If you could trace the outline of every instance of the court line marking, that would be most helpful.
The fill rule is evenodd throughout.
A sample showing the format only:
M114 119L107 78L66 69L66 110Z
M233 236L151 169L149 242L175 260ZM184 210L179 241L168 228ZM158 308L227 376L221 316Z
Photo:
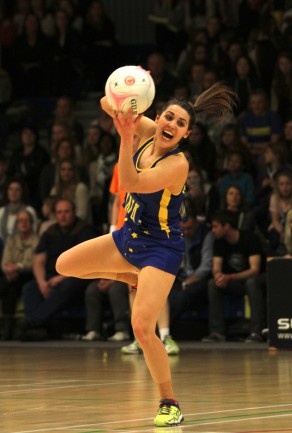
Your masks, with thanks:
M102 428L103 425L115 424L128 422L139 422L153 420L152 416L151 418L147 418L127 420L123 420L113 421L98 423L86 424L74 425L62 427L54 427L43 429L26 430L10 432L8 433L37 433L46 432L63 431L67 429L76 429L85 428L87 429L91 427L97 428L97 426L101 426L98 430L84 431L79 431L76 433L85 433L104 432L125 433L126 427L120 429L122 430L114 429L106 429ZM250 418L246 418L225 420L223 419L215 421L201 422L193 422L189 425L179 426L181 429L185 430L189 428L194 428L206 425L210 425L223 424L235 422L247 422L251 420L269 419L274 418L288 417L288 416L292 417L292 413L287 414L278 414L263 416L254 416ZM155 425L149 429L148 428L144 429L137 428L135 431L132 426L128 428L132 433L153 432L153 428L155 428ZM194 416L198 414L188 414L189 417L191 415ZM253 433L251 430L249 433Z
M82 385L78 384L74 385L61 386L57 386L38 388L33 388L33 387L26 389L20 389L7 391L0 391L0 394L6 394L4 395L18 393L23 393L47 390L65 389L78 387L79 389L82 387L86 388L87 387L105 386L108 385L135 383L143 383L143 381L122 381L124 382L119 381L118 383L116 382L106 382L98 384L90 383L91 384ZM15 386L14 384L13 387Z

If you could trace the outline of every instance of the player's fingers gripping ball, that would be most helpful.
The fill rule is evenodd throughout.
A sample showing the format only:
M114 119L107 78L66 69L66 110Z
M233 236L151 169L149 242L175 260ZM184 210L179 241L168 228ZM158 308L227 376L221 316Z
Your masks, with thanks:
M127 115L129 108L135 116L146 111L152 104L155 94L155 85L150 73L139 66L124 66L115 70L107 79L105 89L105 94L108 102L111 108L116 111L120 111Z

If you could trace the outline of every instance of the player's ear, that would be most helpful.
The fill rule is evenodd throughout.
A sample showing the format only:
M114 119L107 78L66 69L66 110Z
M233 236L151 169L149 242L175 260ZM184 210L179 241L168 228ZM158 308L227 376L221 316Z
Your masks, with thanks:
M184 136L184 138L187 138L189 135L191 131L192 130L188 130Z
M158 113L155 118L155 122L157 123L160 117L160 116Z

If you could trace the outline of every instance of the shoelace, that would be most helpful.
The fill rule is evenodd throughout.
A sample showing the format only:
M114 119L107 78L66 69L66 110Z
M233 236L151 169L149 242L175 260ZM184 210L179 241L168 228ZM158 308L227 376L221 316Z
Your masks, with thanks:
M169 415L171 411L171 406L169 405L163 404L160 408L159 413L165 415Z

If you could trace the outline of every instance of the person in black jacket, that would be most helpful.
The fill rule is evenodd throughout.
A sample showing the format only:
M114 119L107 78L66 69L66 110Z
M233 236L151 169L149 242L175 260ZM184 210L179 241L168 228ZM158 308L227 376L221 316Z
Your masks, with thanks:
M88 280L84 280L77 278L58 275L55 269L57 257L64 251L80 243L98 236L93 226L89 225L77 217L74 204L69 199L60 199L55 202L54 208L56 223L49 227L42 235L36 248L33 266L34 279L23 286L23 295L26 320L23 331L22 339L25 339L26 331L32 328L45 327L50 324L50 320L59 312L66 309L73 303L79 301L81 306L84 299L84 292L88 284Z

